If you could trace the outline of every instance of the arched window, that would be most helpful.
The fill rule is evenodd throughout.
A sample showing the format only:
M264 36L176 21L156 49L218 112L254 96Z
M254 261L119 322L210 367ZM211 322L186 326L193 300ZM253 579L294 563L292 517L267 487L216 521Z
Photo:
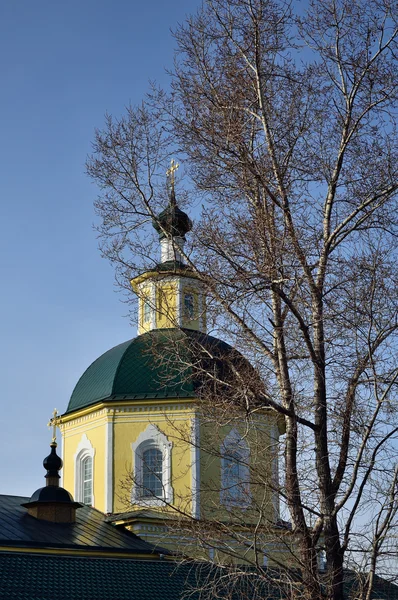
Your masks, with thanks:
M194 317L194 295L191 293L185 293L184 296L184 310L186 318L191 319L191 321Z
M75 491L74 496L76 501L92 506L94 503L94 460L95 450L92 445L86 434L83 435L78 445L77 450L74 456L75 466Z
M92 503L93 479L93 460L91 456L85 456L81 462L82 478L82 501L84 504L91 505Z
M234 428L229 432L221 446L221 489L220 500L223 505L227 507L237 506L245 508L251 503L250 482L250 472L249 467L250 451L246 442Z
M245 468L242 462L242 457L238 450L233 449L229 449L224 456L224 483L227 488L228 486L228 495L230 499L237 500L241 493L241 485L243 477L243 472Z
M149 424L145 431L140 434L135 442L131 444L133 452L133 477L132 502L138 504L144 504L147 506L156 506L166 502L172 502L173 498L173 491L171 483L171 455L172 443L167 438L156 426Z
M163 498L163 460L162 451L155 446L144 451L142 457L142 497L150 497Z
M151 319L151 308L150 303L148 298L146 298L143 303L143 321L144 323L148 323Z

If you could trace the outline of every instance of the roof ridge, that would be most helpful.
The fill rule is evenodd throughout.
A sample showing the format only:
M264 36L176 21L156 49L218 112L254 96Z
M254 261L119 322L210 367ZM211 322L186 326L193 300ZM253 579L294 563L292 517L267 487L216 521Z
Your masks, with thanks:
M114 389L115 387L115 383L117 379L121 365L126 354L130 347L130 345L140 336L135 336L137 337L133 338L127 342L124 343L126 343L126 347L120 358L118 362L118 365L115 371L113 378L111 392L111 396L115 393Z

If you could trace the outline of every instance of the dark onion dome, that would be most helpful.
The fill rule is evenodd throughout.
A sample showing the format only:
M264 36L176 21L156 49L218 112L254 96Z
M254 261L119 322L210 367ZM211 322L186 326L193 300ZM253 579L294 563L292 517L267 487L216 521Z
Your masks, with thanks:
M43 460L43 465L47 472L46 477L59 477L58 471L62 468L63 462L61 458L57 455L56 450L57 445L54 441L51 445L51 451L49 455Z
M61 487L52 485L50 485L41 488L35 491L31 497L29 503L37 502L42 503L64 503L69 504L74 502L72 495L68 491Z
M179 237L184 238L186 233L192 229L193 224L188 215L177 206L173 192L170 201L170 202L166 209L161 212L157 218L153 220L153 226L159 235L159 239L163 239L165 237Z
M231 372L238 368L250 369L250 380L259 379L253 377L254 370L243 356L228 344L212 336L194 330L169 328L153 330L117 346L106 352L90 365L78 382L72 394L65 414L90 406L101 401L112 401L181 398L197 398L206 381L214 382L213 374L218 381L231 381Z

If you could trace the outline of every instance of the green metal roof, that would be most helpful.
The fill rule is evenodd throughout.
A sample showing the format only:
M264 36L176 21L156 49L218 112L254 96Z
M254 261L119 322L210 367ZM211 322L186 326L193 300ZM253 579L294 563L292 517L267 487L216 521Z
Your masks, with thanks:
M201 382L198 377L193 377L190 365L199 358L202 366L207 360L208 367L213 368L215 363L208 356L215 356L218 363L228 356L242 357L232 347L217 338L198 332L186 329L162 329L149 332L112 348L92 363L79 380L70 399L66 414L87 407L104 400L147 399L156 399L194 397Z

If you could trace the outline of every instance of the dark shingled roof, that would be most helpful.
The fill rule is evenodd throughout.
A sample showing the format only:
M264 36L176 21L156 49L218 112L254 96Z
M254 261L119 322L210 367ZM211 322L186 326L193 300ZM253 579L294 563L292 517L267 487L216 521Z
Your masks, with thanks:
M144 334L117 346L108 351L91 364L77 383L69 402L66 414L105 400L144 399L159 399L193 397L197 395L196 391L201 383L199 379L193 377L188 360L180 362L179 357L184 356L197 350L206 349L206 361L212 355L217 357L219 362L227 358L242 356L225 342L206 334L186 329L158 329ZM181 366L185 361L185 367Z
M0 598L6 600L177 600L184 599L184 590L191 591L186 579L192 577L187 567L180 568L176 564L164 561L140 561L122 558L114 559L48 555L16 554L0 553ZM199 597L196 592L188 597L195 600Z
M278 600L290 598L289 589L285 596L277 583L273 589L266 582L249 576L239 580L225 578L225 572L211 571L207 566L196 563L184 563L179 565L168 561L143 561L121 558L114 559L77 557L53 555L14 554L0 552L0 598L6 600L196 600L202 598L216 597L231 600ZM371 599L398 600L398 587L377 577ZM346 574L345 598L355 599L356 584L350 579L350 574ZM215 593L210 593L215 583ZM202 587L204 596L199 593Z
M71 549L98 552L137 554L155 555L160 552L167 554L167 550L157 549L128 530L116 528L106 521L106 516L97 510L87 506L80 508L76 510L76 522L71 524L55 523L37 519L27 513L27 509L20 504L28 502L28 498L14 496L0 495L0 545L21 548Z

